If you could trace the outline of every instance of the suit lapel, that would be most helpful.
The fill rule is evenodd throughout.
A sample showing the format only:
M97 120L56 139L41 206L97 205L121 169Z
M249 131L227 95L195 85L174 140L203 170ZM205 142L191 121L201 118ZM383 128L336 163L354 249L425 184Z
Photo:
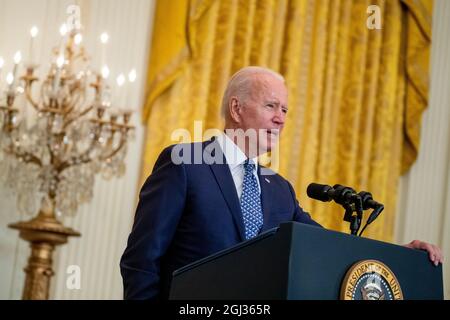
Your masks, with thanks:
M218 151L223 160L221 164L215 163L209 164L212 171L229 208L233 218L235 225L238 230L241 240L241 241L245 240L245 228L243 222L241 210L238 196L234 182L228 165L226 162L225 157L221 151L220 145L214 140L214 143L218 144L211 149L211 154L212 158L215 158L214 152Z
M270 180L270 176L262 176L261 173L261 167L259 164L258 169L258 176L260 184L261 192L261 199L263 214L263 226L261 232L263 232L267 230L268 221L270 212L271 197Z

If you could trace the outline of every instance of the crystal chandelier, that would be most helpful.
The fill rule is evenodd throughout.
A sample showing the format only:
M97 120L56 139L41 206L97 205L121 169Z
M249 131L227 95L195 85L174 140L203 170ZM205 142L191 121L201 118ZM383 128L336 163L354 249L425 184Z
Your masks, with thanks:
M124 108L123 94L116 97L108 84L109 70L105 63L105 49L108 38L107 34L102 34L101 73L89 67L90 60L81 44L82 36L79 29L68 30L64 24L60 29L61 43L52 51L52 62L47 74L41 81L35 76L36 65L32 61L34 40L38 32L35 27L31 30L30 57L24 76L19 77L19 69L22 58L20 51L15 54L13 71L8 74L0 99L0 182L17 193L17 207L19 211L35 217L28 221L19 222L9 226L20 231L20 236L31 243L31 254L26 269L26 277L23 299L47 299L50 278L53 274L51 257L55 245L66 243L69 236L80 236L72 229L64 226L58 218L75 214L79 205L92 199L95 173L100 173L106 179L125 174L124 162L128 141L133 137L134 129L130 122L132 111ZM126 83L124 74L117 77L117 85L119 89ZM134 70L129 73L129 81L134 82L137 76ZM0 74L4 63L0 57ZM121 104L120 108L111 108Z

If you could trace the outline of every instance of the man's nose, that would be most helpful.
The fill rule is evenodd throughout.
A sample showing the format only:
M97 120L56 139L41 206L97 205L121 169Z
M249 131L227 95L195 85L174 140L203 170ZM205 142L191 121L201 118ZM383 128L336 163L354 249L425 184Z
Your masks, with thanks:
M272 120L279 128L282 128L284 126L285 118L285 114L281 108L278 108L275 115L274 116Z

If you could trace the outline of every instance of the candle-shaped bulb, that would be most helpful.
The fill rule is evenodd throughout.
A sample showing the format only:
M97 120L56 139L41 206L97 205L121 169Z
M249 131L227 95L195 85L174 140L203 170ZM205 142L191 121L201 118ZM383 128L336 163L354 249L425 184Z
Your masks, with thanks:
M100 39L102 44L107 44L109 40L109 35L105 32L101 34Z
M22 56L21 52L19 51L17 51L14 56L14 62L15 64L19 64L21 62Z
M38 34L39 30L36 26L33 26L30 31L30 34L32 38L36 38Z
M136 71L137 70L133 69L129 72L128 77L128 79L130 83L134 83L135 82L137 77Z
M124 93L122 89L123 85L125 84L126 78L124 75L125 74L120 74L117 78L116 80L117 84L119 90L117 90L116 102L120 109L121 108L125 105L125 104L123 100L124 98Z
M22 55L20 51L17 51L14 56L14 66L11 79L12 79L12 82L7 84L11 85L10 86L10 90L14 90L16 79L17 74L18 70L19 63L20 63L22 59Z
M53 80L53 96L55 96L57 95L60 84L61 71L63 66L65 62L65 59L63 54L61 54L57 57L56 64L57 66L56 73Z
M110 71L107 65L104 65L101 72L102 74L103 79L107 79L109 77Z
M124 85L125 81L125 76L122 74L121 74L117 77L116 82L117 80L117 84L120 88L121 87Z
M59 55L56 61L56 64L58 68L62 68L63 64L64 66L65 59L63 55Z
M101 58L100 65L106 65L106 44L108 43L109 39L109 35L105 32L101 34L100 39L102 45L101 48Z
M0 57L0 71L2 69L4 65L4 61L3 57Z
M59 30L61 36L64 37L67 33L68 31L67 26L64 22L64 24L62 24Z
M79 33L75 35L74 39L75 45L80 45L81 41L82 43L82 39L83 39L81 34Z
M28 63L32 65L33 65L34 51L34 43L35 39L37 36L39 31L37 27L35 26L33 26L30 30L30 34L31 38L30 41L30 45L28 55L28 59L29 59Z
M7 74L6 81L8 85L12 85L12 84L14 81L14 76L12 72L10 72Z

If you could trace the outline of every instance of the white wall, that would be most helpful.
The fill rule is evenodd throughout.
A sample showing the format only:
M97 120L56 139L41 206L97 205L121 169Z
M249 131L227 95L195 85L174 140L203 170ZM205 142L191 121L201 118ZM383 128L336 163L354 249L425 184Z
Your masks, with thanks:
M78 4L81 8L81 20L85 29L83 42L88 52L92 57L92 65L99 66L100 55L99 35L105 31L109 33L110 39L107 61L111 71L110 79L115 79L120 72L128 72L132 67L138 70L138 78L135 85L128 91L129 105L137 111L141 108L145 83L149 41L151 34L154 0L148 0L9 0L0 0L0 53L9 65L4 66L7 72L10 65L10 61L16 50L21 49L23 53L27 53L29 42L29 30L34 23L40 30L36 48L38 61L42 64L41 71L45 70L50 57L50 48L57 44L59 39L59 26L67 20L66 9L69 4ZM80 207L75 218L65 218L64 223L82 232L82 238L69 238L69 243L57 248L54 266L57 275L52 279L51 299L122 299L122 287L119 269L119 258L125 246L135 210L143 135L139 112L132 121L137 127L135 140L129 145L126 162L127 170L125 177L107 182L97 176L94 191L94 198L91 203ZM20 299L24 278L23 270L29 251L26 241L19 240L17 231L6 228L8 223L30 218L20 216L16 213L15 198L0 186L0 287L0 299ZM68 265L78 265L81 269L81 290L66 289L67 269Z
M448 264L450 254L450 118L450 0L435 0L433 19L433 29L431 59L431 84L428 110L424 114L421 137L420 151L417 161L409 172L401 179L400 188L400 200L398 206L399 213L396 228L396 239L398 243L406 243L414 239L418 239L437 244L443 249L447 263L444 267L444 283L446 299L450 299L450 268Z

